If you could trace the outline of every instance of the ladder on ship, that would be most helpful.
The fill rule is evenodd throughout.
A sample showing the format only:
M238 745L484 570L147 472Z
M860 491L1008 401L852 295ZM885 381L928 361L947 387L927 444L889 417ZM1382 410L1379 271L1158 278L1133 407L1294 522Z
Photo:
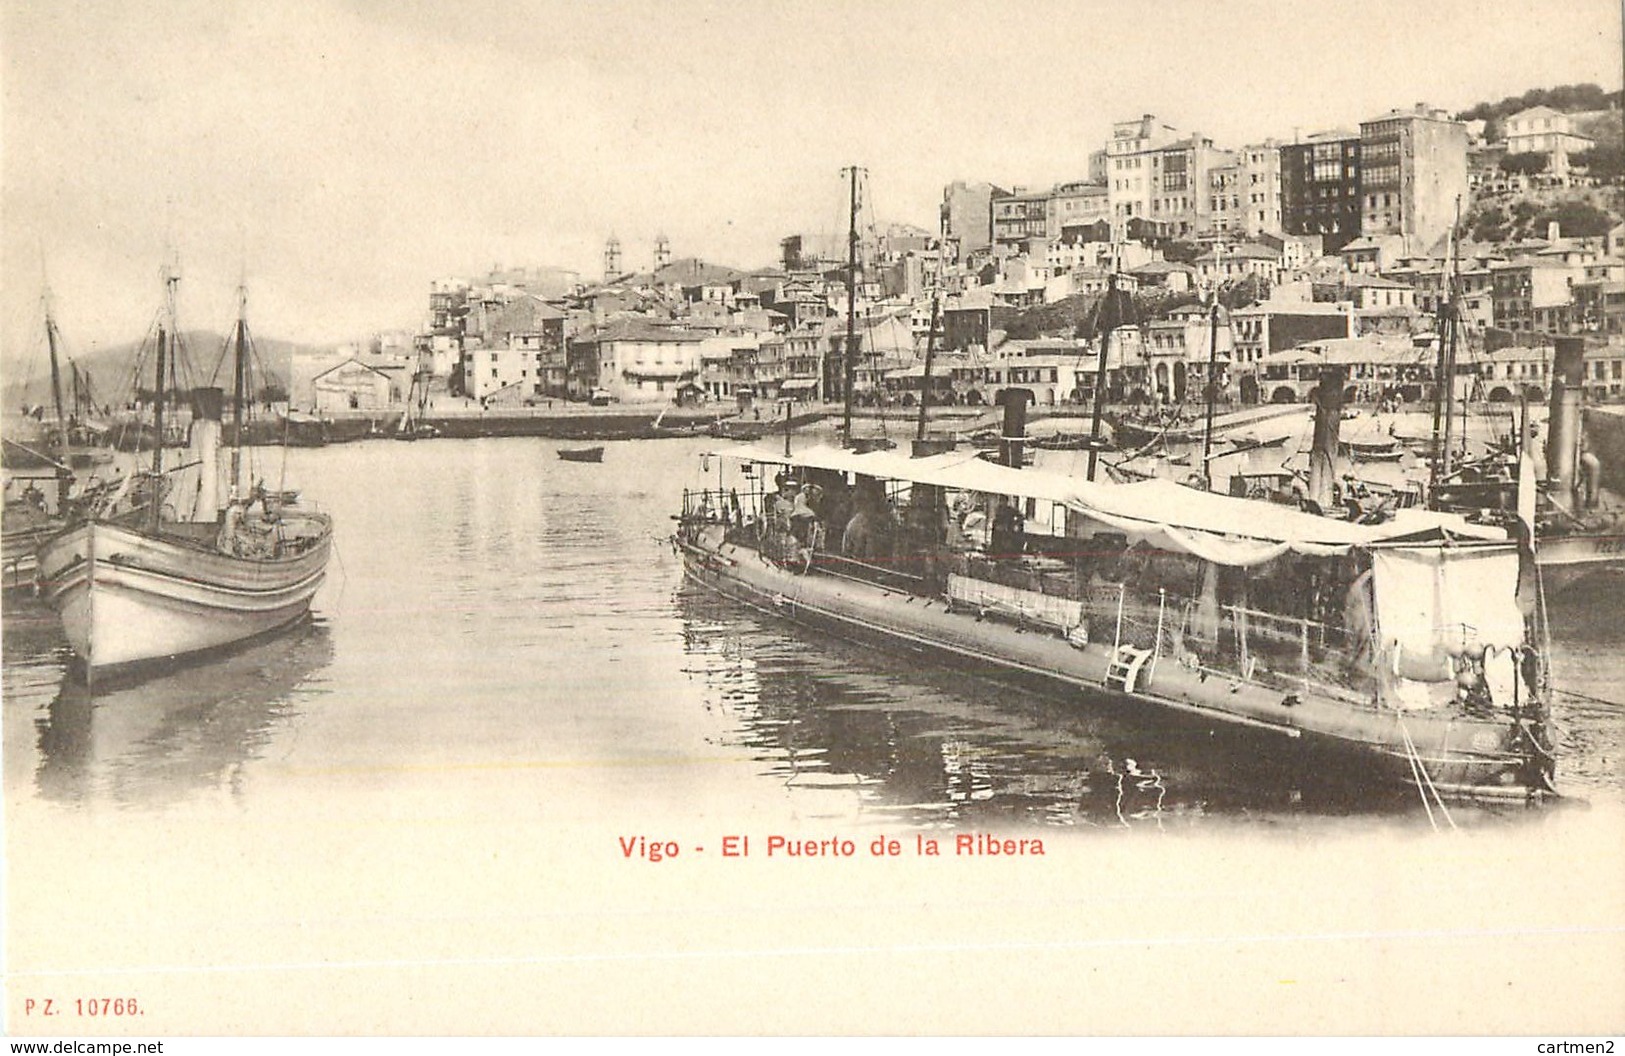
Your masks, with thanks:
M1104 684L1109 688L1117 689L1125 693L1133 693L1142 672L1153 655L1153 649L1141 648L1126 644L1120 644L1113 655L1104 679Z

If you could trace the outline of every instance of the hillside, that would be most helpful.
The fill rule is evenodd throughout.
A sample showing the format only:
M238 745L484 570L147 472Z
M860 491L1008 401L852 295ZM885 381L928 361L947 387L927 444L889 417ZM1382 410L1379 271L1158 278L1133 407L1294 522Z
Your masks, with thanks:
M1487 122L1486 138L1493 141L1501 138L1501 122L1507 117L1532 107L1544 105L1566 113L1607 110L1611 107L1620 108L1625 91L1606 92L1593 82L1543 89L1539 88L1531 89L1518 96L1508 96L1497 102L1482 102L1457 114L1457 119L1467 121L1483 119Z
M1476 201L1463 219L1464 230L1473 241L1498 242L1527 238L1545 238L1550 222L1557 221L1562 237L1593 237L1602 235L1625 219L1625 190L1617 187L1528 191L1508 199L1488 199Z
M91 377L96 402L117 405L130 400L136 384L135 373L138 362L142 362L141 388L151 388L151 336L142 342L130 342L86 352L69 347L63 354ZM231 382L229 360L222 364L227 337L209 330L184 331L180 342L191 365L182 371L182 384L229 386ZM9 370L0 404L9 412L25 405L45 404L49 401L50 369L43 341L27 361ZM279 339L255 337L253 341L255 356L256 392L268 385L285 391L292 359L296 352L315 353L317 348ZM65 380L69 367L63 366Z

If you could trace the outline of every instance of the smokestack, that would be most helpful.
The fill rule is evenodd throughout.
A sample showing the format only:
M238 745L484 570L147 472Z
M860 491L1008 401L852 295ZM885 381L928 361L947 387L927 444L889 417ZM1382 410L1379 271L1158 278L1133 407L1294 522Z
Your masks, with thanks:
M1328 513L1333 505L1333 485L1335 481L1345 378L1345 366L1327 363L1321 367L1316 390L1313 441L1310 458L1309 498Z
M1004 416L1000 439L1001 462L1006 466L1020 469L1024 460L1025 405L1034 398L1030 390L1022 388L1005 389L998 397L998 402L1004 406Z
M1546 452L1549 476L1553 493L1566 496L1574 484L1580 436L1584 370L1584 339L1579 337L1556 337Z
M206 387L192 390L192 444L199 467L199 491L195 516L202 522L214 522L220 513L219 454L223 401L223 389L216 387ZM244 424L239 413L238 430L242 429Z

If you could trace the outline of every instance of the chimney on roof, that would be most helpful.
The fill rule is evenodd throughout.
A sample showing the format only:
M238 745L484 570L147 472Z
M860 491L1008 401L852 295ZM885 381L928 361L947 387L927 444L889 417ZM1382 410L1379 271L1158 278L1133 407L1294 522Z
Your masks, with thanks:
M1560 223L1556 220L1549 220L1547 227L1547 241L1552 242L1558 241L1560 237Z

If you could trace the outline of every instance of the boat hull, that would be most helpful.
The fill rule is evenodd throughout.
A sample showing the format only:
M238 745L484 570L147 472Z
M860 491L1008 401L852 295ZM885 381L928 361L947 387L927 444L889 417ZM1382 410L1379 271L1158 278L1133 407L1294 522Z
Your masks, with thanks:
M62 528L62 523L54 519L44 522L19 528L8 528L0 545L0 588L8 593L34 590L37 578L38 562L37 556L39 546Z
M1363 783L1386 787L1427 785L1452 798L1522 799L1548 790L1550 771L1533 764L1525 745L1528 737L1509 716L1480 719L1460 713L1402 712L1316 696L1304 689L1291 692L1220 673L1188 669L1165 657L1130 693L1109 685L1110 643L1079 646L1059 636L989 619L936 598L917 597L847 578L814 573L799 575L761 560L753 550L724 543L707 546L703 537L679 542L689 579L746 606L837 636L1028 683L1089 705L1114 705L1147 719L1178 715L1259 736L1267 752L1293 754L1306 764L1298 770L1314 775L1317 762L1331 756L1353 761Z
M216 552L202 542L179 535L153 534L106 522L83 523L58 534L39 548L39 569L42 597L59 612L68 642L88 672L101 672L222 649L269 633L301 619L324 579L331 544L330 527L321 515L299 515L320 531L307 548L291 556L265 559L243 558Z
M1593 576L1606 574L1619 575L1625 572L1625 536L1613 531L1600 532L1579 532L1541 536L1537 541L1536 560L1548 589L1554 592L1561 591Z

